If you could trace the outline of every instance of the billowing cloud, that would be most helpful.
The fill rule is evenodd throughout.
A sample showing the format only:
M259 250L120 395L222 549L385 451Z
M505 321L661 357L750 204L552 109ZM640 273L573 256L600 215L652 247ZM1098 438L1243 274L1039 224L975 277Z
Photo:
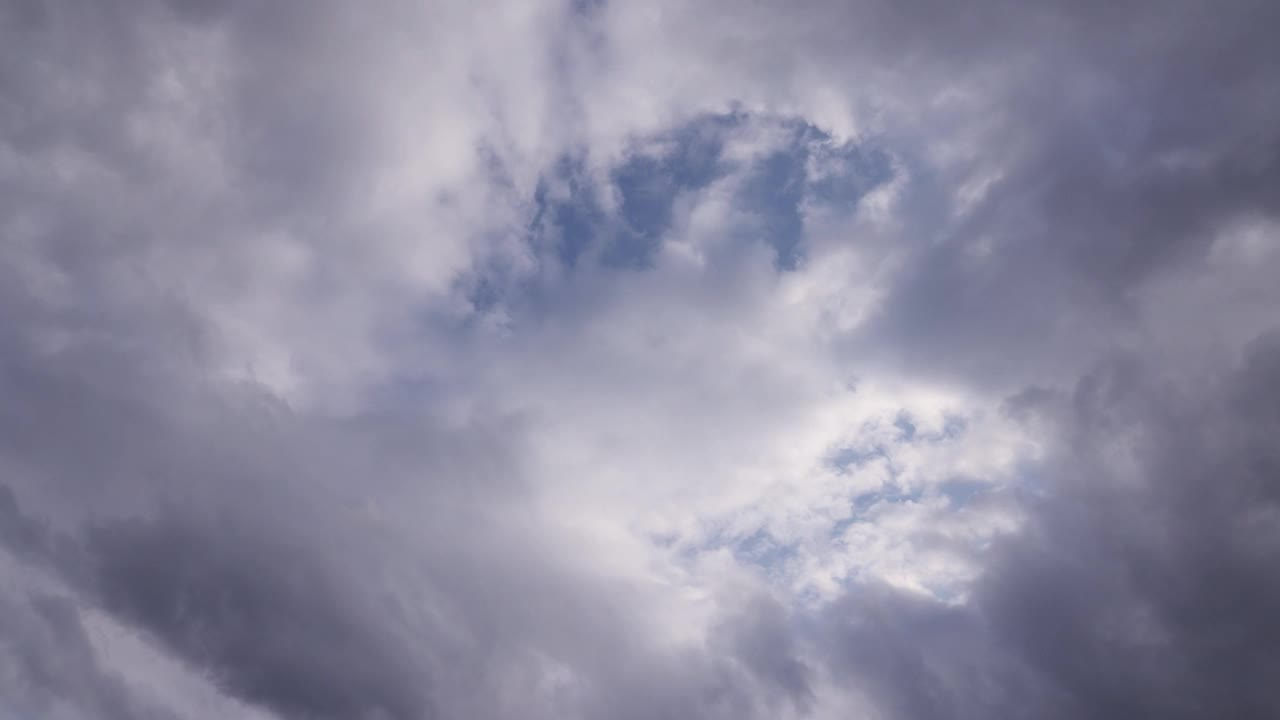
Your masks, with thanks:
M136 0L98 8L55 0L0 5L0 718L704 718L1271 717L1279 713L1275 563L1280 557L1280 326L1280 135L1274 3L977 3L479 2L274 3Z

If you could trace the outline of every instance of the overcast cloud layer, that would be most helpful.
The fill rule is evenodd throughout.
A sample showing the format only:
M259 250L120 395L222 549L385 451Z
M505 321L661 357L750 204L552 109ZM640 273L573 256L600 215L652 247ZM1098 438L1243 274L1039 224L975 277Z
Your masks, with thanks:
M1280 718L1280 102L1280 3L874 0L574 2L0 0L0 720L257 720L863 718Z

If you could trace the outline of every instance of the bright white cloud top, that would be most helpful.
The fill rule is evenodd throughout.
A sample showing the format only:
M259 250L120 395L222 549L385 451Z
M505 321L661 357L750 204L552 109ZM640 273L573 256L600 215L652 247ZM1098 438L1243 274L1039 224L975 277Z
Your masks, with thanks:
M882 2L341 2L1 0L0 21L0 718L346 720L600 718L1261 718L1279 716L1280 548L1280 71L1276 3Z

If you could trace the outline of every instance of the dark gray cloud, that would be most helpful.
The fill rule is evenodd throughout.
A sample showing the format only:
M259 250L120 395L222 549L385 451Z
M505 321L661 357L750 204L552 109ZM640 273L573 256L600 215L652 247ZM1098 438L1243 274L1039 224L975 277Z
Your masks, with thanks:
M20 475L8 478L60 519L55 522L26 509L9 486L0 491L0 533L7 553L27 566L50 573L68 592L55 603L73 632L80 612L105 612L207 678L230 697L288 718L553 717L555 707L540 707L537 683L525 689L531 696L507 708L494 696L512 674L540 673L543 653L573 668L571 705L621 717L649 717L656 707L675 716L740 717L759 703L753 687L773 688L803 704L808 693L799 661L773 653L775 640L787 643L778 609L762 608L726 628L724 646L713 656L656 654L628 623L630 589L580 574L545 545L554 541L519 506L526 493L503 476L514 472L500 445L515 442L514 434L495 433L486 448L475 444L485 433L474 427L461 437L398 417L392 425L371 420L325 428L266 402L202 409L203 418L185 427L176 392L158 404L132 402L145 392L122 385L137 378L117 366L105 380L72 376L71 369L48 365L7 382L10 397L43 390L46 415L30 415L24 432L10 431L6 459L38 478L56 478L52 493ZM96 653L83 642L44 645L16 636L18 661L41 675L46 691L90 715L149 718L109 674L95 681ZM37 439L43 432L88 436L71 455L52 456ZM50 667L85 667L88 689L62 688ZM75 412L55 413L53 386ZM111 493L146 494L111 503ZM412 503L409 515L397 510L396 502ZM18 614L19 630L32 624Z
M955 171L990 183L981 197L931 243L915 250L878 323L898 361L936 365L937 372L1026 378L1038 368L1058 370L1064 357L1073 363L1142 325L1131 305L1147 281L1177 265L1202 263L1222 231L1238 220L1274 219L1280 208L1277 179L1280 139L1273 121L1280 113L1280 101L1269 87L1280 58L1262 36L1277 16L1271 4L1242 2L1211 10L1191 3L1156 9L1144 3L1064 4L1057 8L1013 9L986 34L970 28L963 35L991 39L988 46L970 49L984 63L1010 62L991 94L974 97L980 117L972 159ZM937 225L933 216L955 211L955 197L919 208L925 233Z
M248 534L232 519L216 528L201 528L198 520L173 515L159 521L125 522L93 529L87 538L96 589L106 610L154 634L183 657L211 671L227 691L287 716L315 718L431 717L431 678L396 639L394 633L406 631L393 622L371 623L366 619L380 608L352 606L336 579L317 566L315 557L278 547L278 540ZM240 536L235 544L218 539L224 532Z
M1062 442L1047 465L1046 485L1029 502L1031 513L1025 530L991 547L986 574L966 607L953 608L875 587L853 593L827 617L836 633L830 644L837 658L899 717L1271 717L1280 706L1272 681L1280 659L1274 639L1280 587L1268 569L1280 552L1280 499L1276 491L1279 348L1275 334L1258 338L1237 369L1193 384L1162 379L1133 358L1101 367L1064 395L1028 393L1014 401L1021 413L1033 409L1058 425Z
M70 708L92 709L94 715L112 720L138 718L169 720L173 716L134 694L115 673L109 662L95 651L86 635L79 610L73 601L61 596L34 592L24 596L6 593L0 600L3 618L0 622L0 677L5 696L4 712L31 717L64 717Z

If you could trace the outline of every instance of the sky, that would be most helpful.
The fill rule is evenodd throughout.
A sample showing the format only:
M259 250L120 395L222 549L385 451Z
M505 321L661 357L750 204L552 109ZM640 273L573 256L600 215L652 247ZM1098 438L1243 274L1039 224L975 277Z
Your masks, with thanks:
M1262 1L742 0L309 0L0 0L0 720L531 720L1280 718L1280 64L1280 3Z

